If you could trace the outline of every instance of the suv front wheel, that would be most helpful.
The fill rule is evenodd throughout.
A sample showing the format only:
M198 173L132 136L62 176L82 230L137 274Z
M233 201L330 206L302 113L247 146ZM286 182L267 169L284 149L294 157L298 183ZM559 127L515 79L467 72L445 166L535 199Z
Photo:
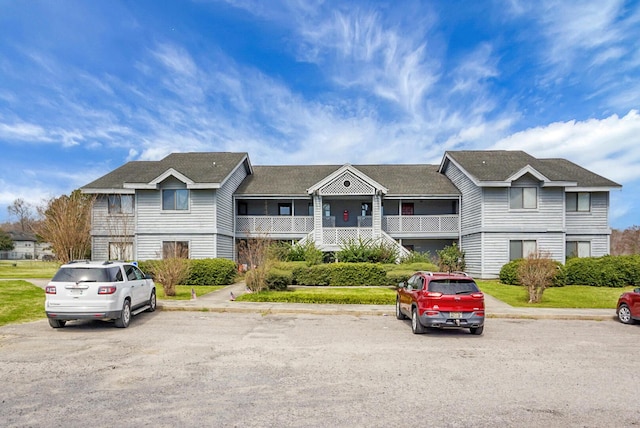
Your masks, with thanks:
M400 306L400 301L399 296L396 300L396 317L398 320L402 320L406 319L406 317L402 312Z

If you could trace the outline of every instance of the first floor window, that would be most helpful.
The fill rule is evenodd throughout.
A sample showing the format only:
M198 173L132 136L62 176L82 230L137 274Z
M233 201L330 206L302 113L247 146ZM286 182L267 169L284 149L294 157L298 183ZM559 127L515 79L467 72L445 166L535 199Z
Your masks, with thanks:
M533 187L510 187L510 209L537 209L537 188Z
M587 192L567 192L566 195L566 208L567 212L589 212L591 204L591 194Z
M133 214L134 210L134 195L112 194L108 196L108 214Z
M166 189L162 191L162 210L189 210L188 198L189 200L189 190L185 189Z
M514 260L528 257L531 253L532 254L536 253L537 249L537 244L535 240L512 240L508 243L510 244L509 253L509 260Z
M121 260L123 261L128 260L133 260L133 242L109 242L109 251L108 260Z
M590 257L591 245L589 241L566 241L566 258L579 257Z
M189 258L189 243L186 241L163 241L163 259L176 258Z
M330 217L331 215L331 211L330 204L328 203L324 203L323 206L323 213L324 217Z

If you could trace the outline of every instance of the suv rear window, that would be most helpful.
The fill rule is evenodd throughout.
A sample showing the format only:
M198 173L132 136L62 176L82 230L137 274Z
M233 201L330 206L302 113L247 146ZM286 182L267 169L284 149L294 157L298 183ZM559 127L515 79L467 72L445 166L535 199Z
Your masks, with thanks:
M120 268L116 266L112 267L106 268L73 267L66 267L60 268L51 281L60 282L111 282L122 281L122 276L120 273Z
M444 279L442 280L433 280L429 282L428 291L433 292L439 292L445 295L468 294L478 292L479 290L475 282L471 280L463 279Z

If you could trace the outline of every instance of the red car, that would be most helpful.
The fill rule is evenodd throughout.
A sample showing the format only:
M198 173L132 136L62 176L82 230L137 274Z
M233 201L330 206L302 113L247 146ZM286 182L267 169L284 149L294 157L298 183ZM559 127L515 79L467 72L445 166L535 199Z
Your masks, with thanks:
M620 322L627 324L632 324L636 321L640 321L640 288L635 288L633 291L625 292L620 296L618 300L616 313Z
M421 271L415 273L408 281L400 283L397 289L396 310L396 317L401 320L410 316L413 334L426 333L428 328L468 328L472 334L478 335L483 334L485 314L484 296L473 279L465 273L453 273L427 272Z

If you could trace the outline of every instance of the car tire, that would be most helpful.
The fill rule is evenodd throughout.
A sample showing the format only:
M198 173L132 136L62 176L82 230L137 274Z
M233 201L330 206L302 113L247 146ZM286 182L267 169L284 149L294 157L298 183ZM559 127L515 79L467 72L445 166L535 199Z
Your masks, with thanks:
M484 326L479 326L481 327L474 327L470 328L470 333L476 335L482 335L483 333Z
M127 299L125 299L123 306L122 312L120 318L116 319L115 322L116 327L121 328L126 328L129 326L131 318L131 310L130 301Z
M412 331L415 334L423 334L426 332L426 328L420 323L418 315L418 311L416 307L412 308L412 315L411 319Z
M66 321L64 320L53 319L49 318L48 320L51 327L54 328L62 328L66 325Z
M398 297L396 300L396 318L399 320L404 320L407 318L402 312L400 306L400 300Z
M618 311L618 317L619 321L625 324L633 324L634 322L633 318L632 318L630 309L629 309L628 305L623 303L619 306Z
M149 307L146 311L149 312L153 312L156 310L157 304L157 302L156 293L154 289L152 292L148 303Z

